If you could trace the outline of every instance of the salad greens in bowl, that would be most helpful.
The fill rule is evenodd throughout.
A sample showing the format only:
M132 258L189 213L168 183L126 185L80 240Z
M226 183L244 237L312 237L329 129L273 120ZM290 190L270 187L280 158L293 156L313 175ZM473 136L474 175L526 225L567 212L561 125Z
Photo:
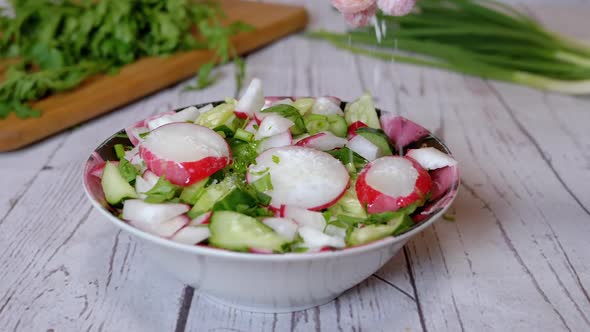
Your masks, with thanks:
M377 110L370 95L366 94L349 104L332 97L310 98L264 97L261 81L254 79L239 100L231 99L189 107L178 111L162 113L136 123L106 140L89 158L84 171L84 185L90 200L112 222L144 240L151 257L172 274L218 301L251 311L280 312L299 310L327 302L372 274L391 258L409 238L441 216L455 198L459 183L457 163L443 143L419 125L402 117Z

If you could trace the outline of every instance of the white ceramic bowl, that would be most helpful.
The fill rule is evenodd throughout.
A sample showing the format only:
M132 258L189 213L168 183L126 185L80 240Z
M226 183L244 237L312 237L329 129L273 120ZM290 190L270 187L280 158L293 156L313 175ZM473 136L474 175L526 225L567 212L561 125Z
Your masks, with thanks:
M390 237L362 246L344 250L313 253L259 254L234 252L201 246L191 246L178 243L143 232L118 218L102 205L90 188L88 177L84 176L85 191L92 204L111 222L118 227L132 234L145 244L148 257L173 276L194 288L214 301L247 311L272 313L297 311L328 303L348 289L356 285L377 271L397 253L409 239L429 226L442 216L455 197L459 182L457 178L445 200L446 203L409 231L396 237ZM112 151L114 144L124 142L126 139L116 138L117 133L103 143L89 159L88 164L92 164L95 158L115 159ZM436 137L428 137L429 143L448 153L448 149Z

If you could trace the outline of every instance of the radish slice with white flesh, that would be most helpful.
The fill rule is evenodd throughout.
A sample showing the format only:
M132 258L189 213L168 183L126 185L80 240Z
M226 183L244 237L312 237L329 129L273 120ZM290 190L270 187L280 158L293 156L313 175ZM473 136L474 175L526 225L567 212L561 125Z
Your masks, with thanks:
M294 125L294 122L288 119L277 114L271 113L262 120L257 131L255 135L255 139L259 140L263 138L273 136L284 132L289 131L290 127Z
M209 211L202 214L195 218L190 221L189 226L196 226L209 224L212 213L213 212Z
M432 187L432 181L427 171L417 162L410 158L394 156L386 156L378 159L366 165L359 175L356 184L357 197L361 203L366 206L369 213L379 213L389 211L394 211L419 201L423 200Z
M302 226L309 227L322 231L326 226L326 220L321 212L312 211L302 208L294 206L284 206L281 210L281 216L287 218L294 220L298 225Z
M372 161L380 157L379 149L377 145L374 144L370 141L360 135L357 135L350 139L346 145L347 147L369 161Z
M298 225L290 219L284 218L266 218L262 220L264 224L274 230L277 234L290 241L294 240L297 233Z
M253 134L255 134L257 130L258 126L258 125L255 119L251 119L253 120L250 120L244 129L244 130Z
M309 148L293 146L268 149L256 158L256 165L250 166L247 176L248 182L252 183L268 173L272 184L272 188L264 192L271 197L271 207L278 208L282 205L291 205L314 210L320 210L331 206L344 194L349 182L349 174L342 163L327 153Z
M343 117L344 113L338 104L334 103L334 101L327 97L321 97L316 99L311 112L312 114L327 115L339 115Z
M262 110L264 110L273 106L280 105L280 104L293 105L293 101L289 98L277 97L266 97L265 100L264 107L263 105Z
M199 125L188 123L171 123L158 128L152 132L140 146L140 154L148 169L160 176L165 175L166 179L177 185L187 186L207 177L226 166L231 160L230 150L225 140L213 130Z
M155 186L159 179L159 177L152 172L146 171L141 177L137 175L135 186L136 192L139 194L140 198L145 199L147 196L144 194Z
M171 237L171 240L181 243L190 245L194 245L204 241L210 236L210 231L208 227L204 226L190 227L192 226L186 226L178 231L178 232Z
M159 127L170 123L179 122L185 122L189 121L194 122L201 112L198 108L192 106L173 114L167 114L163 116L154 119L147 122L147 126L149 130L153 130Z
M457 163L457 161L447 154L433 147L425 147L427 148L412 149L407 152L406 156L410 157L417 161L422 167L428 170L433 170L449 166L455 166Z
M239 100L235 108L234 114L240 118L246 119L253 116L254 112L260 111L264 105L265 101L263 93L261 80L255 77L250 83L248 87L245 92Z
M155 223L159 223L174 218L187 212L190 208L187 204L171 203L147 203L139 199L129 199L124 202L122 214L122 218L125 220L152 224Z
M284 132L264 139L260 143L257 148L258 154L272 148L288 146L292 144L292 137L291 132L288 130Z
M155 222L157 223L142 221L130 221L130 224L139 229L152 234L162 237L166 238L170 238L187 225L190 220L186 215L181 215L162 222Z
M130 140L133 145L136 146L140 144L143 140L140 135L147 133L150 131L147 125L147 123L155 119L165 116L175 114L175 112L171 111L160 113L149 117L146 119L137 122L131 126L130 126L125 129L126 133Z
M330 132L321 132L316 134L300 140L296 144L297 146L301 146L313 148L322 151L327 151L343 147L348 141L345 139L337 136Z
M93 167L89 172L89 175L91 175L100 179L102 176L106 162L102 162L101 164L98 164ZM118 166L118 162L116 161L110 161L110 163L112 163Z
M326 234L321 231L311 227L304 226L298 229L299 234L303 239L305 245L310 248L320 248L325 247L344 248L346 245L343 239L338 237L331 236Z

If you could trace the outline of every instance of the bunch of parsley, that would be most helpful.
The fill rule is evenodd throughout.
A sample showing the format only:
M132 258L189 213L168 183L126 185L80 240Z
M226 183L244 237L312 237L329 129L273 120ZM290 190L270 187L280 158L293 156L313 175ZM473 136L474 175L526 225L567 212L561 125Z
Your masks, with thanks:
M242 24L234 24L227 27L222 26L220 18L223 14L219 6L211 2L196 2L188 0L102 0L98 1L82 0L11 0L14 16L0 15L0 69L3 62L10 63L4 73L4 79L0 84L0 120L13 112L20 118L39 116L39 112L31 108L28 103L42 98L50 94L74 88L90 76L100 73L116 73L119 68L142 57L168 55L180 51L194 49L214 49L219 62L225 62L236 55L231 47L230 36L248 28ZM208 83L212 64L206 66L200 76ZM197 29L202 38L194 38L192 28Z

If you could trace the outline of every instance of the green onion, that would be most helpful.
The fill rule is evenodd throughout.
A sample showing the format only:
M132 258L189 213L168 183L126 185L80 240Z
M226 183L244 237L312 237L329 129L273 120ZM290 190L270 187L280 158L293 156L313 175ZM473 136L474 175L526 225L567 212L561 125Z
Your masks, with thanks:
M401 17L387 16L378 12L376 26L381 27L380 34L370 28L359 28L344 34L319 31L308 33L309 37L328 41L337 47L354 53L380 59L436 68L489 79L511 82L541 89L569 94L590 94L590 46L558 35L547 30L533 19L509 6L493 0L422 0L417 3L417 10L412 14Z
M250 142L253 140L254 136L253 134L247 131L240 128L238 128L235 133L234 136L235 139L237 139L241 140L245 142Z

